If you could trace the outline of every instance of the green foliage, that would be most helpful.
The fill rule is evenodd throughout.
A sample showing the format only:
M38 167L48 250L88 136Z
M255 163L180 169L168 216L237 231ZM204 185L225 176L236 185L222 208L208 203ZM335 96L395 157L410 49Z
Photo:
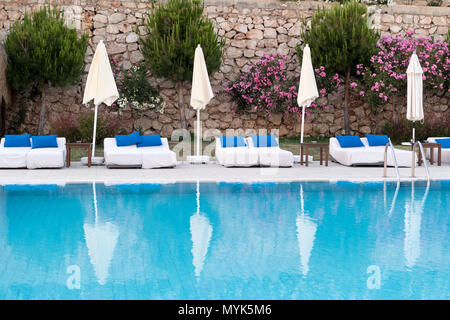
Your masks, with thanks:
M146 19L146 30L148 35L145 39L141 39L142 52L152 72L155 76L169 78L178 81L188 81L192 80L193 61L195 50L199 43L203 50L208 71L210 74L218 70L221 64L221 60L225 41L215 33L213 24L206 16L202 15L204 8L204 4L199 0L168 0L167 3L160 2L158 6L153 5Z
M82 136L80 130L80 126L77 118L72 114L63 114L57 119L51 123L52 132L56 134L61 137L65 137L67 142L76 142L82 140Z
M443 1L441 0L427 0L427 6L436 6L438 7L442 5Z
M116 104L121 109L130 106L133 112L137 112L142 113L148 110L154 110L163 113L165 105L163 98L159 94L158 90L150 84L147 75L147 70L143 64L131 67L129 70L121 70L116 61L111 61L113 70L117 83L120 96Z
M41 91L44 86L49 84L55 86L62 87L66 85L76 83L79 79L83 72L83 61L88 42L87 33L78 38L77 31L64 25L63 11L44 7L33 13L31 17L25 13L24 20L15 22L5 42L5 47L8 57L8 64L6 72L7 80L11 87L22 93L34 88Z
M22 125L25 121L28 110L28 106L25 100L25 97L21 96L19 96L17 101L13 104L16 106L16 111L14 115L7 126L7 133L12 134L21 134L21 127Z
M349 1L341 5L335 4L329 9L323 8L319 8L312 18L310 28L304 23L301 37L305 43L309 44L311 51L311 55L314 66L324 66L327 71L332 74L336 73L345 76L349 68L358 64L370 62L370 58L375 52L379 34L369 27L369 16L366 6L356 1ZM301 61L303 48L297 45L297 54Z
M68 142L78 142L76 141L88 142L92 141L94 118L94 111L82 112L78 117L72 114L63 114L51 123L51 129L53 133L66 138ZM127 130L123 125L118 115L114 114L98 114L96 138L97 145L101 145L105 137L112 137L117 134L126 134Z
M446 137L450 136L450 119L447 117L438 117L438 118L426 120L424 123L416 122L415 125L415 135L417 141L423 141L430 137ZM402 119L397 121L391 122L386 122L383 129L383 133L388 135L391 139L394 144L400 144L401 142L410 141L412 136L412 122L405 119Z
M99 114L97 118L97 125L96 138L97 144L101 144L106 137L112 137L118 134L126 134L127 132L126 128L122 125L120 119L117 115L109 114ZM90 111L90 112L81 113L78 119L79 125L79 129L82 141L91 142L93 137L94 112Z
M349 114L351 75L355 73L354 66L367 63L375 52L379 34L370 27L370 15L367 11L367 7L355 0L346 2L342 5L336 3L329 9L323 8L319 8L312 18L310 26L304 22L300 37L311 47L311 57L314 66L324 66L329 74L337 74L345 77L344 98L344 125L346 134L350 134L350 130ZM299 44L297 47L297 54L301 63L303 49Z
M366 4L367 5L387 5L392 0L357 0L357 2ZM341 4L352 0L326 0L323 2L337 2ZM284 1L299 1L297 0L281 0Z
M446 40L444 41L450 44L450 28L447 33Z

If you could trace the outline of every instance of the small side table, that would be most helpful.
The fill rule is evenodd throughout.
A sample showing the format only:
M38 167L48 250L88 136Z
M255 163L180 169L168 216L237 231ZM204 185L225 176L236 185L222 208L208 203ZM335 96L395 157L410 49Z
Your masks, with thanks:
M323 152L325 152L325 166L328 166L329 150L329 144L327 143L301 143L300 146L300 163L302 166L304 162L303 159L304 152L306 158L305 162L305 166L308 166L308 162L309 150L311 148L320 148L320 165L324 164L323 163Z
M423 148L426 149L430 149L430 164L433 165L434 161L434 148L437 148L438 154L437 165L440 166L441 166L441 144L439 143L422 143ZM423 161L421 152L419 150L418 157L418 163L419 167L421 165Z
M71 149L78 148L86 148L88 151L88 167L91 167L92 153L92 143L66 143L66 167L70 167L70 155Z

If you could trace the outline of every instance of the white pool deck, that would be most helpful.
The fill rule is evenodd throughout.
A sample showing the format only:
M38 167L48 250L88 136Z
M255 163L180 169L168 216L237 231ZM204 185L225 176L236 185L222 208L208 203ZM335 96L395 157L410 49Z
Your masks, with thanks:
M104 166L93 166L89 168L76 162L68 168L58 169L38 169L34 170L22 169L0 169L0 185L11 184L56 184L96 182L109 184L120 183L166 183L199 181L204 182L268 182L311 181L336 181L340 180L355 181L384 181L382 167L347 167L331 162L328 167L320 165L318 161L314 161L307 167L296 164L291 168L226 168L214 163L198 165L192 165L181 161L176 168L162 169L109 169ZM431 180L450 180L450 165L443 164L442 166L429 165ZM411 168L399 168L402 181L411 180ZM416 180L426 180L426 174L424 166L416 167ZM394 168L388 168L388 176L385 180L393 181L397 180Z

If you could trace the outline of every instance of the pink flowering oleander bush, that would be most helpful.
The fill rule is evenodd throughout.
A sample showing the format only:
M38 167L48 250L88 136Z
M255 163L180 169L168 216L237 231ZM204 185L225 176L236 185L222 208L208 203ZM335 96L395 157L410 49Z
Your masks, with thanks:
M289 82L286 72L287 57L275 54L265 54L261 59L249 67L249 72L241 74L237 80L225 87L225 91L228 92L236 103L238 112L247 112L252 110L264 112L267 117L272 113L285 111L288 105L293 105L297 95L296 88L290 80Z
M336 73L332 76L327 73L324 66L319 67L314 69L316 82L319 94L319 98L326 98L330 94L335 93L343 85L344 81L340 75ZM325 104L321 104L318 102L310 104L312 107L319 106L326 109L329 107ZM322 102L323 100L318 99Z
M428 91L438 94L442 94L446 92L450 92L449 86L450 76L450 56L449 44L446 42L434 42L430 37L420 37L416 38L412 36L413 31L408 31L404 37L399 35L395 36L385 36L380 39L377 45L378 52L370 58L371 64L370 66L357 65L356 75L360 78L359 88L359 92L372 107L376 109L379 105L384 105L388 100L397 95L404 95L407 87L407 77L406 72L411 55L415 50L423 70L423 77L424 93Z
M240 75L237 80L225 86L225 90L236 104L236 112L243 113L254 111L262 112L267 118L273 113L289 113L301 115L302 109L297 105L298 82L298 77L288 77L287 70L288 57L276 54L265 54L261 59L249 67L249 71ZM324 97L329 93L335 90L339 86L341 81L337 76L335 81L328 77L323 66L315 70L319 93L319 97ZM312 104L311 107L316 107L318 104Z

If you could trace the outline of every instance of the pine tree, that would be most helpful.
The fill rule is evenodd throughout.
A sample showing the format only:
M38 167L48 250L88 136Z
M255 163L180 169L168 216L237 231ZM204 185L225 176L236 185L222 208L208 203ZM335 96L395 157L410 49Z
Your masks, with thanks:
M338 4L334 4L330 9L321 8L314 14L309 28L305 23L301 36L304 42L310 45L312 61L314 66L324 66L329 73L337 73L345 78L344 111L344 125L346 134L350 134L349 112L350 94L350 82L351 76L355 71L357 64L364 64L369 62L371 57L376 50L376 46L379 36L377 32L370 27L370 16L365 5L354 0L346 2L342 5ZM297 54L301 61L302 53L302 48L297 45Z
M202 47L208 71L211 74L220 68L225 41L215 33L213 24L207 17L203 15L204 5L200 0L169 0L165 3L161 1L158 6L153 5L147 16L145 25L148 37L141 39L141 47L145 60L153 74L157 77L167 78L176 82L181 124L183 128L187 128L183 95L183 81L191 81L192 77L194 54L198 43Z
M42 134L45 123L46 104L45 95L46 89L52 86L59 87L77 83L83 73L83 62L88 42L88 36L84 33L80 38L76 30L65 26L63 12L57 8L43 7L30 16L26 13L23 22L17 21L13 26L5 42L5 47L8 57L8 64L6 72L7 80L11 87L21 93L36 91L41 94L41 106L38 130L38 134Z

